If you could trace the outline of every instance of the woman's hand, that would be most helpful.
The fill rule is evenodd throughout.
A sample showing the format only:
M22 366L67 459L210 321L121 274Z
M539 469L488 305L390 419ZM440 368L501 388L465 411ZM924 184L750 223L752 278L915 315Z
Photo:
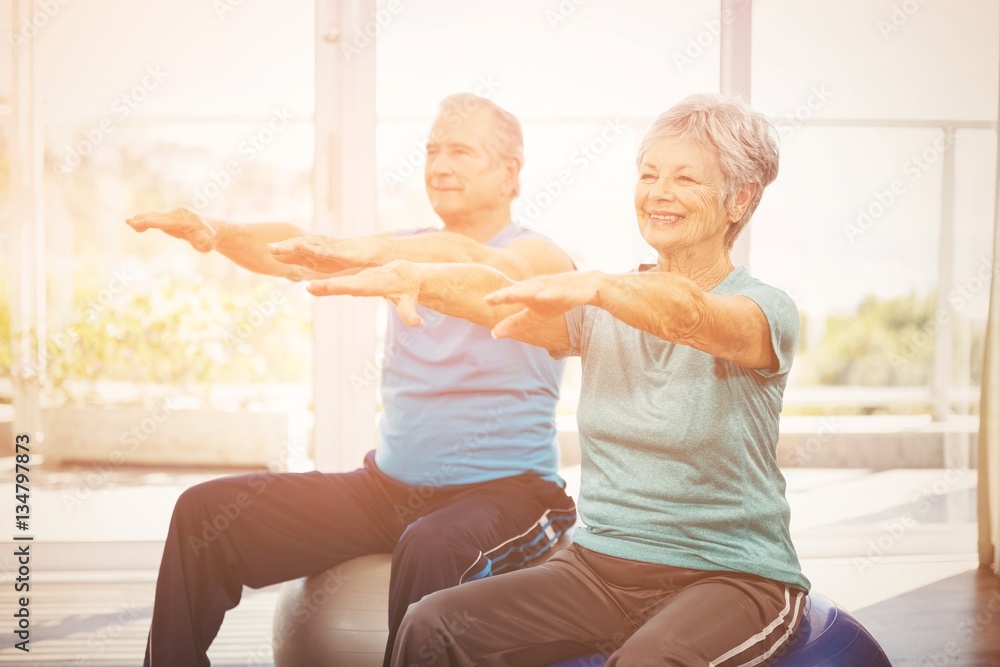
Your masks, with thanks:
M486 300L490 305L519 304L527 308L501 320L491 329L495 338L514 337L518 334L530 331L541 323L560 316L579 305L599 305L601 281L605 274L594 272L573 272L533 277L487 295Z
M420 272L418 265L405 261L397 260L376 268L367 269L353 275L311 281L308 286L308 291L315 296L338 295L367 296L383 296L394 303L401 319L407 325L413 327L419 326L423 321L416 310L421 285Z

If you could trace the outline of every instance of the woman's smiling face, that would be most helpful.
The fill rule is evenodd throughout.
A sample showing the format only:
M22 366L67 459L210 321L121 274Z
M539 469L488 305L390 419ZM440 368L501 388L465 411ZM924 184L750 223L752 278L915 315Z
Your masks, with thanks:
M715 246L720 253L726 251L725 234L731 222L720 200L723 176L717 155L700 143L671 137L664 137L653 144L641 157L635 195L635 202L638 225L643 238L660 254L693 251L711 251Z

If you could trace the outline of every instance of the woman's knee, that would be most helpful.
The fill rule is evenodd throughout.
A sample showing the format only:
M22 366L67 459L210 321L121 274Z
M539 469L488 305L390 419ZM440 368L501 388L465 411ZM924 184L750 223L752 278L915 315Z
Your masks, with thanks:
M662 637L643 633L638 633L630 638L617 650L613 652L606 663L606 667L690 667L691 665L706 664L706 660L681 644L665 642Z
M444 658L450 654L474 625L476 621L472 613L472 607L464 600L460 590L456 588L436 592L428 595L409 606L402 622L396 644L396 651L407 660L406 664L430 665L435 664L448 664Z

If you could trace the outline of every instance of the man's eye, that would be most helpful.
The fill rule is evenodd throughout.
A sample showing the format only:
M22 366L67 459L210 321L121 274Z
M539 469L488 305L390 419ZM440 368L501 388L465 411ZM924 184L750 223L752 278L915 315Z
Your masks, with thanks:
M640 180L648 182L653 181L656 179L655 175L650 173L644 173L640 175Z

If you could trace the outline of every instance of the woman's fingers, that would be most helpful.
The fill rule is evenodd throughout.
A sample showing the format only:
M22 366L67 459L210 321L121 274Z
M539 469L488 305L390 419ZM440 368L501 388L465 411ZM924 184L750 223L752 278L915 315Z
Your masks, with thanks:
M401 320L408 326L415 327L422 325L423 321L417 312L417 299L415 295L411 294L401 294L396 301L396 308Z

